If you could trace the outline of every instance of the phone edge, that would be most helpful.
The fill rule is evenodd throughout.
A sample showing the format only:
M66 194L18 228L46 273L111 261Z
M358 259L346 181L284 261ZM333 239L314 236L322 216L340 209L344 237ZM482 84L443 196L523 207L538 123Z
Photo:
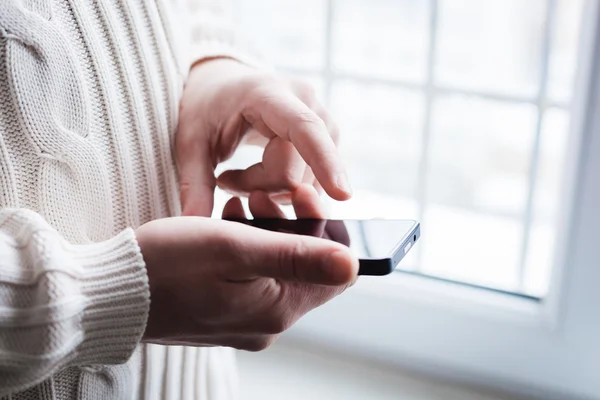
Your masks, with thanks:
M360 259L358 276L383 276L388 275L395 271L396 268L420 238L421 234L420 224L418 221L414 221L415 225L408 235L401 241L397 245L392 252L389 257L382 259ZM404 252L405 247L410 243L412 243L411 248L409 251Z

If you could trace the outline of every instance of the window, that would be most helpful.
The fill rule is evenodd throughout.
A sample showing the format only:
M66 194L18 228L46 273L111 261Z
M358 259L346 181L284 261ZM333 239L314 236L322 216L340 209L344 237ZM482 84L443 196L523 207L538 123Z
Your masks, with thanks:
M342 148L357 193L351 202L336 205L333 211L336 217L413 217L423 222L423 237L402 272L389 277L361 279L351 291L305 317L285 338L327 347L392 364L547 399L599 398L600 320L600 245L600 178L600 32L598 2L577 0L236 0L236 11L244 29L281 70L311 80L341 125L343 136Z
M314 84L342 127L342 150L357 194L352 201L332 207L334 217L357 218L384 217L412 218L422 221L424 236L412 256L400 266L411 271L542 298L548 290L554 257L567 148L571 104L583 0L285 0L238 0L236 10L246 32L281 70L305 78Z

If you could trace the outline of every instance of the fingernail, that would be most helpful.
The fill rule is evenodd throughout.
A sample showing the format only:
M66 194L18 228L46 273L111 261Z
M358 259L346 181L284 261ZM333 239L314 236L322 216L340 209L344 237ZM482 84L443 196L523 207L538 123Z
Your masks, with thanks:
M345 192L350 195L354 192L350 184L347 174L345 172L338 175L336 180L336 184L338 188L339 188Z

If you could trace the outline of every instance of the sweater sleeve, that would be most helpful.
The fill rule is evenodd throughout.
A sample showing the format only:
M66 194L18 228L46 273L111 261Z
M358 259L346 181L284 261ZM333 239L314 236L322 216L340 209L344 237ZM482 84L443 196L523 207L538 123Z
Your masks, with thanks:
M170 0L180 20L185 22L185 34L188 38L187 57L191 65L204 59L220 57L232 58L252 66L262 66L262 56L240 32L235 25L233 14L233 6L231 0Z
M48 378L59 370L67 366L124 363L130 358L144 331L149 309L149 287L144 263L133 230L129 229L104 242L85 245L71 245L38 214L25 209L0 209L0 396L27 388Z

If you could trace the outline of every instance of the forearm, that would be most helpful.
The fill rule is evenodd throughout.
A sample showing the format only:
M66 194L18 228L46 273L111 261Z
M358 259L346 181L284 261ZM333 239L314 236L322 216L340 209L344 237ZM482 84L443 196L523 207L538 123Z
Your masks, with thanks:
M149 306L149 293L145 267L133 231L128 230L105 242L96 244L75 246L68 243L36 213L21 209L1 209L0 214L0 396L26 388L47 378L61 369L70 365L115 364L127 361L141 338L146 322Z

